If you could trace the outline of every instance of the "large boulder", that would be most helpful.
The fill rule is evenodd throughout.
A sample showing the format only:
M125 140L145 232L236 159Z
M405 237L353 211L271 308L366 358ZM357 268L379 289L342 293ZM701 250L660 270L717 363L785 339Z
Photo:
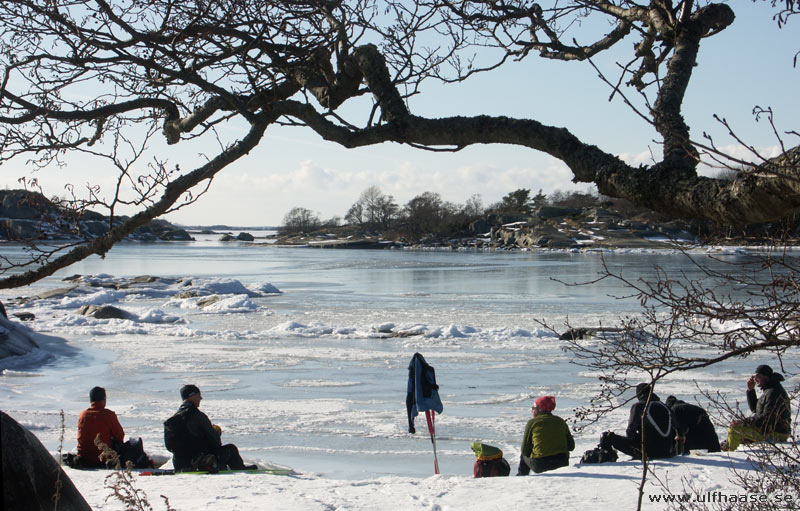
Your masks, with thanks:
M201 308L205 308L216 303L220 301L221 298L217 295L211 295L200 298L197 302L197 306Z
M543 206L537 212L536 216L541 219L549 219L558 218L566 216L572 216L579 215L582 211L581 209L558 206Z
M108 223L104 221L91 220L89 221L84 221L80 223L82 231L87 234L91 237L98 237L103 235L107 233L109 229L108 227Z
M153 283L159 281L159 278L154 276L148 275L141 275L132 279L130 283L136 284L140 284Z
M3 510L50 511L57 509L61 511L90 511L91 508L66 474L61 468L54 458L34 435L5 413L0 410L0 444L2 452L2 466ZM57 506L53 499L58 494Z
M35 220L39 219L44 215L54 213L56 208L52 203L42 195L38 193L25 190L6 190L0 196L0 217L29 220Z
M25 190L0 190L0 239L19 240L73 238L79 233L74 232L74 224L76 220L81 236L95 238L106 234L109 229L109 218L94 211L82 211L77 218L75 212L61 208L39 193ZM194 239L183 229L173 225L162 219L156 219L134 231L129 237L138 240L190 241ZM114 218L116 226L128 217L123 216Z
M113 306L107 305L84 305L79 308L78 314L93 317L97 319L134 319L134 317L128 312Z
M537 245L541 247L546 247L552 249L570 249L576 247L577 243L569 236L558 234L550 234L552 235L544 236L537 241Z
M19 219L5 219L0 221L0 236L9 240L30 240L43 238L44 234L41 222L37 220Z
M184 229L177 227L162 219L155 219L146 225L136 230L133 237L140 239L156 239L166 241L191 241L194 239Z
M487 219L482 219L482 218L472 222L469 226L470 233L478 235L482 235L491 231L492 225Z
M236 239L240 241L246 241L250 242L254 241L255 237L250 234L245 232L241 232L237 235Z
M559 336L559 340L585 340L594 338L605 333L611 333L611 334L623 332L625 330L621 328L605 327L580 327L578 328L571 328Z
M8 357L19 356L24 355L39 347L35 340L27 332L24 328L18 327L4 316L0 316L0 359Z

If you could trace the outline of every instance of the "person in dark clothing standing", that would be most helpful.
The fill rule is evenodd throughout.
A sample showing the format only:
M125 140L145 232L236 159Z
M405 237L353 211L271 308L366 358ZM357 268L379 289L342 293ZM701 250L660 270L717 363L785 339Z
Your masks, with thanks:
M723 450L735 451L741 443L749 443L761 441L786 441L791 433L791 417L790 400L786 391L781 384L784 379L782 374L774 372L769 365L759 365L752 376L747 379L747 397L748 405L753 415L742 420L731 422L728 432L728 440L723 445ZM763 392L757 399L755 388L756 384Z
M642 426L644 422L644 439L647 458L668 458L676 455L676 434L678 425L672 410L661 401L657 395L651 393L651 386L646 383L640 383L636 388L636 395L638 402L633 405L630 412L629 421L625 437L611 432L604 432L601 438L600 447L607 449L614 448L634 458L642 459ZM651 399L648 405L648 395Z
M721 450L719 439L707 412L702 407L679 400L674 396L669 396L666 400L666 404L671 408L679 425L678 430L679 437L683 439L683 449L682 454L689 454L692 449L705 449L709 452L717 452Z
M213 471L229 469L237 470L248 469L256 469L257 465L245 465L236 446L232 444L221 445L221 427L212 424L208 416L198 409L203 396L196 385L186 385L181 388L180 393L183 402L179 408L176 415L182 415L184 427L179 434L183 436L173 450L173 466L176 471L207 470Z

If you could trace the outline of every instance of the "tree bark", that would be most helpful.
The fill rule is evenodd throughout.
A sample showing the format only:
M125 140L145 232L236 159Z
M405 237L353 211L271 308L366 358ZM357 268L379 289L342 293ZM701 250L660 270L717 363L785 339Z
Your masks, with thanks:
M397 121L358 131L353 131L334 124L307 105L289 101L274 105L274 110L300 119L324 138L348 148L362 147L389 141L427 146L450 146L457 150L475 144L503 143L528 147L548 154L564 162L572 171L576 182L595 183L601 194L629 200L635 204L679 217L709 220L721 225L743 225L767 222L782 218L800 207L800 185L798 171L800 163L800 146L790 151L782 166L772 162L764 165L764 171L747 174L730 182L698 176L692 168L687 168L683 157L674 166L667 160L648 168L630 166L615 156L583 142L566 129L544 125L536 121L487 116L428 119L409 115Z

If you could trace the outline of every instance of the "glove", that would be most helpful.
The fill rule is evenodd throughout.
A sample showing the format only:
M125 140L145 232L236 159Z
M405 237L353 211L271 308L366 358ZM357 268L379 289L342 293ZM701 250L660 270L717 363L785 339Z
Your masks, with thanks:
M212 426L214 430L218 432L217 433L221 435L222 431L222 429L219 425L213 424Z

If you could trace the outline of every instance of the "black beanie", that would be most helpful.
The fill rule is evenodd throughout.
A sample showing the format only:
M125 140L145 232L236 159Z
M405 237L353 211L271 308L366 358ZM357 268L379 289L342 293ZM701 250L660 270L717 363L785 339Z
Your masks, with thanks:
M104 388L97 386L91 389L89 393L90 402L98 402L106 400L106 392Z
M636 387L636 395L637 399L644 400L647 398L650 393L651 388L648 383L639 383Z
M180 395L183 400L185 400L194 395L200 393L200 391L198 387L192 384L188 384L183 386L180 390Z
M773 371L771 367L769 365L763 364L756 367L755 374L760 374L769 377L773 375Z

